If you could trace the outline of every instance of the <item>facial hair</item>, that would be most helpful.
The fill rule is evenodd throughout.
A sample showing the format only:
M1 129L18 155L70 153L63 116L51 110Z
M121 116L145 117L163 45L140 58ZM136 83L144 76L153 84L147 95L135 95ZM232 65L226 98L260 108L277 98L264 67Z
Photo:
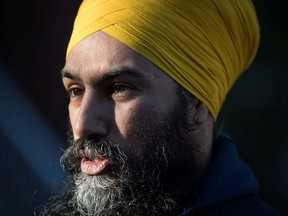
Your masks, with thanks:
M175 109L173 114L169 115L169 118L163 118L162 122L151 126L154 119L150 116L143 117L142 121L135 125L135 132L141 139L138 144L133 144L138 147L138 157L134 157L122 148L120 144L116 144L108 140L91 137L88 139L80 139L74 142L71 131L68 141L69 147L65 152L61 159L61 163L68 172L68 177L65 189L61 196L54 196L42 212L41 215L70 215L74 216L101 215L107 216L112 215L165 215L169 216L180 214L183 208L183 200L191 197L195 188L192 185L196 186L201 168L201 164L198 160L201 156L201 151L198 144L197 139L193 139L195 143L191 144L191 137L186 139L186 135L180 132L179 128L185 120L178 117L179 109ZM107 171L100 175L93 176L82 174L80 169L81 151L84 151L86 156L91 159L97 156L108 159L110 165ZM187 183L187 177L189 177L189 182ZM190 187L186 187L189 183Z

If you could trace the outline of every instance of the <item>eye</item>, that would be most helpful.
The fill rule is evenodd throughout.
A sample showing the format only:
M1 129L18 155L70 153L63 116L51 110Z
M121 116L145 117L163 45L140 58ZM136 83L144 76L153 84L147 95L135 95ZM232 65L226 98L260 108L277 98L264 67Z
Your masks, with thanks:
M123 92L126 90L128 90L128 86L121 84L117 84L113 86L114 93L117 93L115 94Z
M112 95L117 96L128 96L134 88L131 85L123 83L115 83L112 87L111 91Z
M85 91L84 89L75 87L71 87L68 91L68 93L71 99L72 98L82 97Z

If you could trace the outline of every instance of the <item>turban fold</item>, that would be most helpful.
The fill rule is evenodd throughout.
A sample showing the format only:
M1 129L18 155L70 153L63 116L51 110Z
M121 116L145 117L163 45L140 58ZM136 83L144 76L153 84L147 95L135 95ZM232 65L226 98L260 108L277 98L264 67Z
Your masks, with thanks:
M74 45L96 31L101 30L118 40L142 55L206 105L215 120L229 90L239 76L251 63L255 56L259 43L259 25L256 13L251 0L83 0L74 23L72 35L68 46L66 59Z

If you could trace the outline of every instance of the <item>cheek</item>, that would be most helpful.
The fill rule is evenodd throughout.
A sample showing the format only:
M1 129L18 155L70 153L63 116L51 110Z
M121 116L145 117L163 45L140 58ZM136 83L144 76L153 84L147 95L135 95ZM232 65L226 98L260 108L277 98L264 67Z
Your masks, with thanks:
M69 118L73 133L74 138L75 136L74 129L78 114L78 113L77 109L73 108L69 105L68 108Z
M158 118L160 114L154 106L148 103L145 103L145 101L135 101L135 102L128 105L122 105L118 107L115 108L115 121L119 132L124 140L129 143L134 141L138 141L139 137L139 131L143 131L141 130L150 125L156 124L158 122ZM147 122L147 119L149 119L149 122Z
M132 139L136 136L135 131L139 130L140 125L142 128L141 122L143 122L143 118L147 117L153 113L155 113L155 109L153 106L145 104L143 101L135 101L135 102L126 106L127 105L122 105L118 107L116 105L115 112L115 121L120 134L125 139Z
M138 110L137 106L132 106L134 107L121 107L115 109L115 122L118 130L122 137L125 139L128 137L131 132L132 128L132 125L136 122L134 121L138 121L139 117L138 116Z

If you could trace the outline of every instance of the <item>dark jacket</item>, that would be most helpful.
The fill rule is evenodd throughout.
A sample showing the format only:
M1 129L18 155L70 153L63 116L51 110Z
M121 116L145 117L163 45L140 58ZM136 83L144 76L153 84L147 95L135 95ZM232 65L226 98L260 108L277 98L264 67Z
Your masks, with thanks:
M220 133L217 137L215 142L213 145L213 160L204 174L202 178L199 191L196 198L191 202L190 207L185 210L180 216L186 216L190 215L197 216L264 216L280 215L264 203L257 193L259 189L259 184L248 166L238 157L234 141L226 134Z

